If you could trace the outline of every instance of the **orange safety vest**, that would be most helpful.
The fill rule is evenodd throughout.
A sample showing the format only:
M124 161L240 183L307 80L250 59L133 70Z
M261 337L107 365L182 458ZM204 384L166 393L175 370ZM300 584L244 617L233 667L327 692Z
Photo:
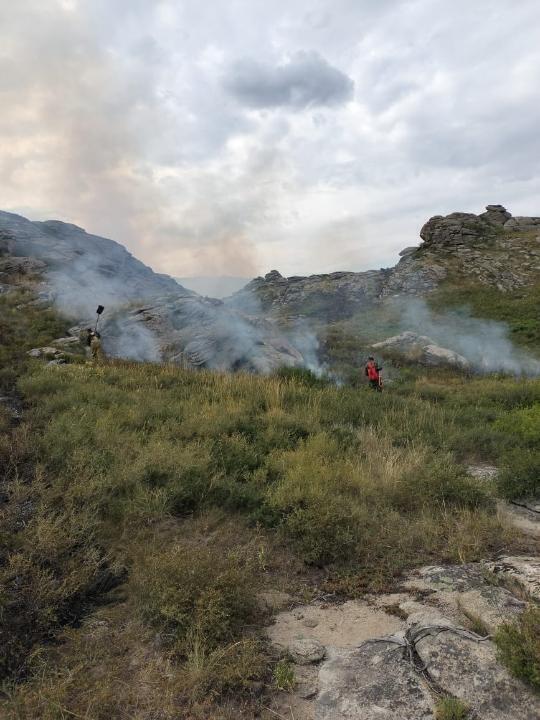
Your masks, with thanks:
M379 372L377 369L376 365L373 361L369 361L366 366L366 373L369 380L379 381Z

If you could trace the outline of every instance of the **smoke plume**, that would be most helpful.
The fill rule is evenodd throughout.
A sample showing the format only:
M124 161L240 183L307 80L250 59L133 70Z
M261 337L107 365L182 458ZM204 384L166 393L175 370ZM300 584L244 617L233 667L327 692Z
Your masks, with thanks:
M498 372L527 376L540 376L540 361L524 350L516 347L510 338L508 325L492 320L485 320L473 317L466 308L442 313L434 313L423 299L414 299L399 299L399 308L402 330L411 330L430 337L443 347L451 349L464 356L475 370L483 373Z

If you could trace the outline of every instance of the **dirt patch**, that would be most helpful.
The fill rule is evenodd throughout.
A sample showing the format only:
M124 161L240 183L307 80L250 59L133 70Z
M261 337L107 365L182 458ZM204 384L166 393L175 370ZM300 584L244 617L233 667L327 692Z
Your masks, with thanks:
M405 627L403 620L361 601L349 601L339 605L333 605L322 603L300 606L291 611L281 613L276 616L274 625L268 628L268 634L272 643L285 649L299 637L314 638L324 645L345 648L355 647L365 640L392 634Z

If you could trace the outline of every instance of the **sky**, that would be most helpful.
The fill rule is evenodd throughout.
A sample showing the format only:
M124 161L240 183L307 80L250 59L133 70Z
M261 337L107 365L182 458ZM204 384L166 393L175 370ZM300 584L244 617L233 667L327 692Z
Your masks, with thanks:
M419 243L419 229L430 216L456 211L481 212L486 204L504 204L513 214L540 215L540 42L540 2L529 0L272 0L0 0L0 208L34 219L61 219L118 241L156 270L176 276L225 275L252 277L277 268L284 276L393 266L402 248Z

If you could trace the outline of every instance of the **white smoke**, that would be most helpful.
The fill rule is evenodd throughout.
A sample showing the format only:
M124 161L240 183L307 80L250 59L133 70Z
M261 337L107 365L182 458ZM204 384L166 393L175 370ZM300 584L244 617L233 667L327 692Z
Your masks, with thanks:
M515 375L532 376L540 376L540 361L524 350L516 347L510 338L508 325L500 322L473 317L467 308L441 313L432 311L424 300L415 298L401 298L395 301L399 309L402 330L410 330L430 337L440 345L455 351L464 356L475 370L482 373L501 372Z

